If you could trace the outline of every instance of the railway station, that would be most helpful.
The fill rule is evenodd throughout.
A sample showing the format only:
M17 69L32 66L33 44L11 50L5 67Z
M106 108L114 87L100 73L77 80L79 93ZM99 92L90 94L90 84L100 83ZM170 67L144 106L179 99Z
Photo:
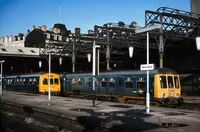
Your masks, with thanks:
M112 131L116 132L120 131L170 131L196 131L199 129L200 105L200 2L197 0L190 0L190 11L168 7L159 7L154 10L144 10L145 26L139 26L136 19L127 23L122 20L115 22L106 22L101 25L92 25L86 34L82 32L81 28L75 26L74 31L68 29L69 23L55 23L51 28L45 25L34 25L24 33L19 33L16 35L4 36L0 37L0 54L1 72L0 76L1 100L1 125L4 131L58 131L62 132L69 131L81 131L83 132L92 131L96 132L101 131Z

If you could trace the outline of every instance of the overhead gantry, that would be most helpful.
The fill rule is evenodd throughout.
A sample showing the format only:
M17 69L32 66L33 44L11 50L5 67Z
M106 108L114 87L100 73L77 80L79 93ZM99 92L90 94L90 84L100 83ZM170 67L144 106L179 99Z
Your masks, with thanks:
M101 26L97 25L94 26L94 30L89 30L87 34L80 34L80 28L75 28L75 32L69 34L66 38L66 42L54 42L48 41L50 42L44 44L44 48L40 48L40 55L47 55L46 51L50 49L54 49L56 51L51 55L62 56L70 56L72 59L72 72L76 72L75 71L76 58L85 58L92 53L92 46L95 39L96 44L100 45L100 54L106 56L106 69L110 70L111 55L128 55L128 47L134 47L142 49L145 49L146 45L146 33L136 34L135 31L144 27L138 27L135 21L128 25L120 21L121 22L115 23L107 23ZM163 58L165 46L170 46L165 40L172 40L176 41L180 40L184 38L192 38L196 36L194 35L200 34L200 15L188 12L170 8L165 7L161 7L156 11L145 11L145 29L146 28L156 24L159 24L163 27L159 30L152 31L150 38L149 49L157 49L159 54L159 67L163 68Z

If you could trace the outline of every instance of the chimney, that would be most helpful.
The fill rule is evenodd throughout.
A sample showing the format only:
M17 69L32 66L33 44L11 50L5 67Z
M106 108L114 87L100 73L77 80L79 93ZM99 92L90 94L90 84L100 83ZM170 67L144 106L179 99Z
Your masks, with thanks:
M46 32L46 25L42 25L41 30L42 28L42 31Z
M9 42L13 42L12 41L13 36L11 34L9 37Z
M4 42L8 42L9 41L8 38L9 38L7 34L4 38Z
M49 31L53 32L53 28L50 28Z
M41 31L41 26L37 26L39 27L36 29L40 29Z
M33 31L35 29L35 25L33 25L32 28Z

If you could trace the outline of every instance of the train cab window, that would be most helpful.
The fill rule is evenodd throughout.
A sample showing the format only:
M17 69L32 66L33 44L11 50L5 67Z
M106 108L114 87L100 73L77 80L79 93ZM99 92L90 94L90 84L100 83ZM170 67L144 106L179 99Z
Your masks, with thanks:
M109 88L115 88L115 79L114 78L110 78L109 83Z
M59 79L57 78L54 79L55 84L59 84Z
M125 88L133 88L133 84L132 86L133 82L131 79L132 78L127 78L125 82Z
M173 77L172 76L168 76L168 87L170 88L174 88L173 79Z
M47 78L44 78L42 82L43 85L47 85L48 83L48 82Z
M100 87L105 88L106 88L106 82L105 78L102 78L100 82Z
M53 80L54 79L50 78L50 84L54 84Z
M160 76L160 84L161 88L167 88L166 81L166 76Z
M174 78L175 84L175 88L177 88L178 90L179 86L179 82L178 77L175 76Z

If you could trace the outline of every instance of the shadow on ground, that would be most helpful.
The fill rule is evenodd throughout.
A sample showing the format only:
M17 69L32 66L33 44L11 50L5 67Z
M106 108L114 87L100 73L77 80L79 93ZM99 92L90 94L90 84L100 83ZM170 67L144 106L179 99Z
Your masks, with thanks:
M73 111L81 112L85 112L89 114L89 116L78 116L77 119L78 123L84 127L84 128L83 132L93 131L96 132L100 131L119 132L130 132L134 131L134 132L154 129L160 127L160 125L147 122L144 121L144 118L152 116L153 115L147 114L146 114L144 110L135 109L126 111L122 111L106 112L98 111L96 112L91 109L75 108L77 109L70 109Z

